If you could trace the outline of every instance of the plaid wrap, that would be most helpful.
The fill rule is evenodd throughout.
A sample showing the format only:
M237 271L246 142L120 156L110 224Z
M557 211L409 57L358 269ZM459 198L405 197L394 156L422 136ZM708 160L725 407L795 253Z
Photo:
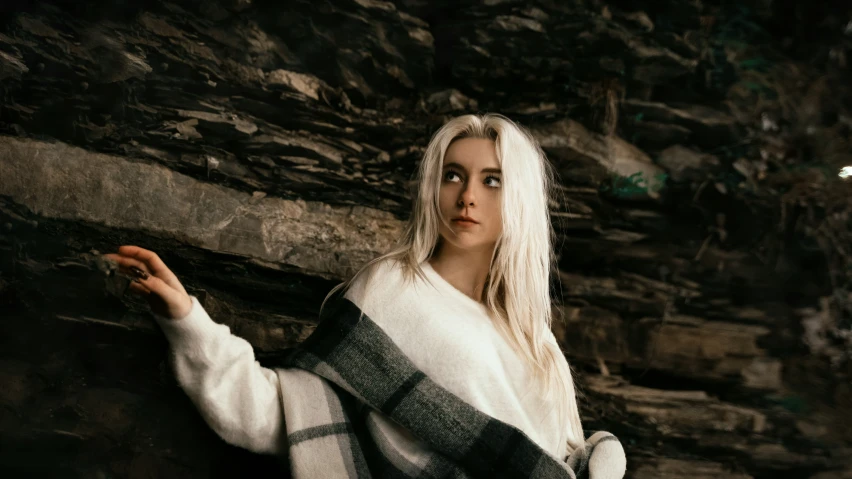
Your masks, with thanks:
M280 374L290 467L294 478L333 477L379 477L406 478L459 477L588 478L590 462L598 444L618 440L608 432L597 432L563 461L546 452L520 430L483 413L435 383L414 365L381 329L347 298L337 297L326 305L323 318L312 335L297 347L266 363ZM371 411L378 411L404 428L429 447L431 452L428 460L410 461L367 430L366 419Z

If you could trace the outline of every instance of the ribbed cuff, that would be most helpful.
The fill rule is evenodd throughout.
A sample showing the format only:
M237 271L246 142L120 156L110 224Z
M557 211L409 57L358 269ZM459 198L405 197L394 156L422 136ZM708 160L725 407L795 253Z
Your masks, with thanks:
M179 348L184 345L196 345L200 343L205 343L215 336L217 323L212 320L202 306L196 297L191 295L192 306L190 311L187 316L179 319L171 319L160 315L154 314L155 321L159 324L168 341L173 348Z

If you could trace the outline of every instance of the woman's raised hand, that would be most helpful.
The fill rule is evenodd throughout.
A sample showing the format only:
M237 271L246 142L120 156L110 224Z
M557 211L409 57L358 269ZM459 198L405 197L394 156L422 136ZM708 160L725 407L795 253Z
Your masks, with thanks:
M153 312L161 316L173 319L181 319L188 315L192 307L192 302L190 297L175 275L169 270L156 253L136 246L128 245L119 246L118 254L112 253L103 256L116 262L121 272L134 278L129 287L132 292L145 296Z

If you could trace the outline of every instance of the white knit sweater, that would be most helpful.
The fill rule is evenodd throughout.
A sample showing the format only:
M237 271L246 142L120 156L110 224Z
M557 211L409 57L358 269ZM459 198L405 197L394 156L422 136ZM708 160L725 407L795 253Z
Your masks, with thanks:
M415 278L414 283L404 283L399 268L387 261L378 264L367 291L363 280L353 284L346 296L387 333L413 363L437 383L483 412L520 429L545 450L561 459L566 455L563 427L555 421L556 409L538 398L531 385L531 375L526 366L492 325L486 308L449 284L426 262L420 265L433 284ZM171 345L173 366L178 381L210 427L228 443L260 453L280 453L283 446L283 416L279 398L280 376L276 371L259 366L250 343L230 333L228 326L214 322L193 295L193 306L187 317L175 320L154 315ZM403 455L414 461L426 446L379 412L373 411L368 418L368 428L377 440L388 441ZM370 300L363 302L365 291Z

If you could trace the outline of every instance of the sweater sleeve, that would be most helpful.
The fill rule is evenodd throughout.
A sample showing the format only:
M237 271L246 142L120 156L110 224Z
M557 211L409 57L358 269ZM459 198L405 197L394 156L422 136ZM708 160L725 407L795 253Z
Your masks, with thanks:
M191 296L192 308L187 316L176 320L154 314L170 345L172 366L179 384L195 405L206 422L222 439L231 444L258 453L276 454L282 450L285 432L279 381L277 372L263 367L256 361L252 346L244 339L231 334L228 326L214 322L203 308L195 296Z

